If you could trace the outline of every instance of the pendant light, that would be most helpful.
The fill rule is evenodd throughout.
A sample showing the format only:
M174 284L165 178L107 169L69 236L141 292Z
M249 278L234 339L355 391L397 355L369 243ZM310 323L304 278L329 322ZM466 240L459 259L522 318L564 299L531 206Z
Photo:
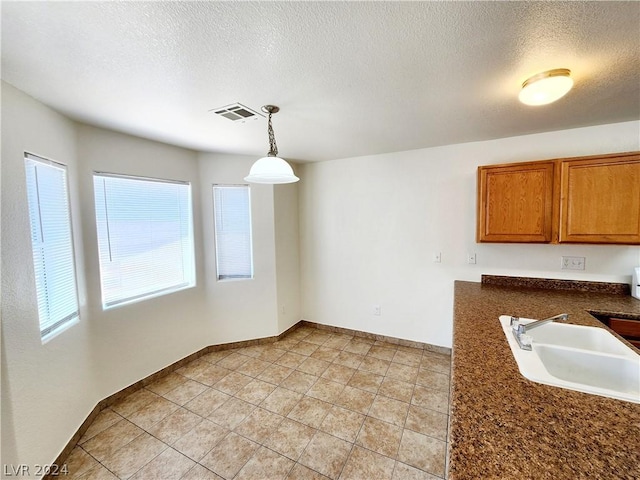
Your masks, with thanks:
M572 89L573 81L570 75L571 73L569 69L560 68L539 73L531 77L524 81L519 95L519 99L522 103L533 106L544 105L554 102L562 97Z
M254 163L250 170L249 175L243 179L251 183L274 184L282 184L298 182L299 178L295 176L292 167L283 159L278 157L278 151L272 125L271 116L279 111L279 107L272 105L266 105L262 107L262 111L268 114L268 133L270 149L266 157L261 158Z

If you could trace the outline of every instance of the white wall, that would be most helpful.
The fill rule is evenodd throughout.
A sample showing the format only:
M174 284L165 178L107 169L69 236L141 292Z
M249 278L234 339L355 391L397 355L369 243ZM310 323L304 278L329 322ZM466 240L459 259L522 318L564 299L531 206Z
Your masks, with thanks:
M247 282L216 282L211 183L241 183L255 158L204 154L72 122L6 83L2 83L2 346L2 439L1 464L48 464L54 460L97 403L104 398L206 346L279 334L282 322L278 321L279 285L296 277L286 272L289 267L297 271L297 258L276 259L276 238L285 238L293 255L298 253L297 237L289 234L296 221L295 208L288 206L278 213L273 186L252 186L255 279ZM103 311L101 301L92 176L93 171L100 171L190 181L192 185L197 285L191 289ZM80 322L43 345L40 340L23 159L24 150L68 164L80 303ZM288 322L300 320L299 308L292 302Z
M640 150L640 121L622 123L480 142L316 163L303 165L300 176L302 316L306 320L450 347L452 342L453 280L479 281L481 274L491 274L609 281L630 283L631 267L640 264L640 248L635 246L538 245L475 244L476 170L479 165ZM561 255L586 256L585 272L560 271ZM477 253L477 265L466 264L467 253ZM442 263L433 263L433 255L436 251L442 253ZM373 316L373 305L381 305L381 316Z

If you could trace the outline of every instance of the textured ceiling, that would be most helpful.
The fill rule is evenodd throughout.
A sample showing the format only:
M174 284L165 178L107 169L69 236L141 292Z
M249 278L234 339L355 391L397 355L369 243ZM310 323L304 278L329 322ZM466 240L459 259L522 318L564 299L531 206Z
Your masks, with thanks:
M238 101L258 111L263 104L277 104L282 110L272 119L281 156L291 160L314 161L396 151L622 121L640 119L640 2L14 2L2 1L2 79L75 120L198 150L263 155L268 149L265 118L237 124L208 111ZM516 100L522 80L540 71L560 67L571 68L576 87L557 103L542 107L526 107Z

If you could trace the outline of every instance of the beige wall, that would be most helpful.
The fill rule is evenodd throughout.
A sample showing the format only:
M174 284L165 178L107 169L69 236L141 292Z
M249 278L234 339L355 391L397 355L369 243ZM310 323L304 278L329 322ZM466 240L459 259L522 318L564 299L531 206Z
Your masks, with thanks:
M451 347L453 281L457 279L479 281L481 273L609 281L630 283L631 269L640 263L640 248L634 246L537 245L475 244L476 170L479 165L640 150L640 121L563 131L309 164L305 164L300 173L302 313L306 320ZM559 270L562 255L586 256L586 270L581 272ZM477 265L466 264L468 253L477 253ZM433 254L441 252L442 263L433 263ZM381 305L381 316L373 315L373 305Z

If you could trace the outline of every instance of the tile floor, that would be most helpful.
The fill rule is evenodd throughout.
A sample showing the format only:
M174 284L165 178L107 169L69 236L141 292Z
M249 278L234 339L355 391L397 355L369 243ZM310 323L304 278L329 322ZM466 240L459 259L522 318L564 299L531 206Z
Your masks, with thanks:
M436 479L445 477L450 357L417 349L305 327L297 329L282 340L272 344L209 353L127 397L99 414L68 459L69 478L104 479L235 479L239 480L312 479Z

